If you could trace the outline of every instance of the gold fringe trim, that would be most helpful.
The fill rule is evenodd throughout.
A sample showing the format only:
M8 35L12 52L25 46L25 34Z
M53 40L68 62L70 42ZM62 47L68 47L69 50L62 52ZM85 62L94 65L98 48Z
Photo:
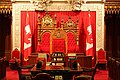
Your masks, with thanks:
M12 12L12 6L0 6L0 14L11 14Z

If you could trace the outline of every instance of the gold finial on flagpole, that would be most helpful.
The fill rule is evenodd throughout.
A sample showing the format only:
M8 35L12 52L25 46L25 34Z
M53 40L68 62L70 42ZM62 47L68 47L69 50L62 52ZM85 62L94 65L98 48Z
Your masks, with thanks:
M90 17L91 16L90 13L90 8L88 11L88 16Z

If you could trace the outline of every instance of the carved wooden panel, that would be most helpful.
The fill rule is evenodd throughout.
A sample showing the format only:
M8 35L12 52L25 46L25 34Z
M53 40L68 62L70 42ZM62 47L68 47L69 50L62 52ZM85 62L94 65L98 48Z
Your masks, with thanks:
M78 25L78 19L75 20L77 21L73 21L71 17L69 16L68 20L65 22L64 22L63 18L61 22L57 22L60 23L61 26L59 27L57 27L56 23L57 25L56 17L54 18L51 17L49 13L46 13L44 17L43 15L43 18L40 18L39 14L38 17L38 45L40 45L42 36L45 32L49 32L50 34L50 53L52 53L52 46L53 42L52 44L53 39L64 39L65 41L65 47L66 45L65 50L66 48L65 52L67 53L67 33L71 32L72 33L73 33L75 39L76 45L77 45L79 41L78 34L79 33L78 30L79 32Z

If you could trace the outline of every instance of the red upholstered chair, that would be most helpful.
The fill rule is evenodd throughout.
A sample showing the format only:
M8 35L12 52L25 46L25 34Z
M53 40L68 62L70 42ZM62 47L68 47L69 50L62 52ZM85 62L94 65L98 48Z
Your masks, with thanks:
M16 48L12 51L11 55L11 59L9 60L9 64L11 69L16 69L16 65L15 62L18 62L20 65L21 60L20 59L20 51Z
M100 69L100 65L105 65L105 69L107 66L106 53L103 49L99 49L97 52L96 57L97 55L97 62L99 62L99 67Z

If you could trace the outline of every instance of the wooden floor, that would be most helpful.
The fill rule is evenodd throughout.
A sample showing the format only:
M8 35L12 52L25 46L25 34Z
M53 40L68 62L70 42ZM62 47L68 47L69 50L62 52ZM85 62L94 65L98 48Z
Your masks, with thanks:
M6 79L7 80L19 80L17 71L16 70L12 70L8 67L7 66ZM108 71L106 70L97 70L94 80L108 80Z

